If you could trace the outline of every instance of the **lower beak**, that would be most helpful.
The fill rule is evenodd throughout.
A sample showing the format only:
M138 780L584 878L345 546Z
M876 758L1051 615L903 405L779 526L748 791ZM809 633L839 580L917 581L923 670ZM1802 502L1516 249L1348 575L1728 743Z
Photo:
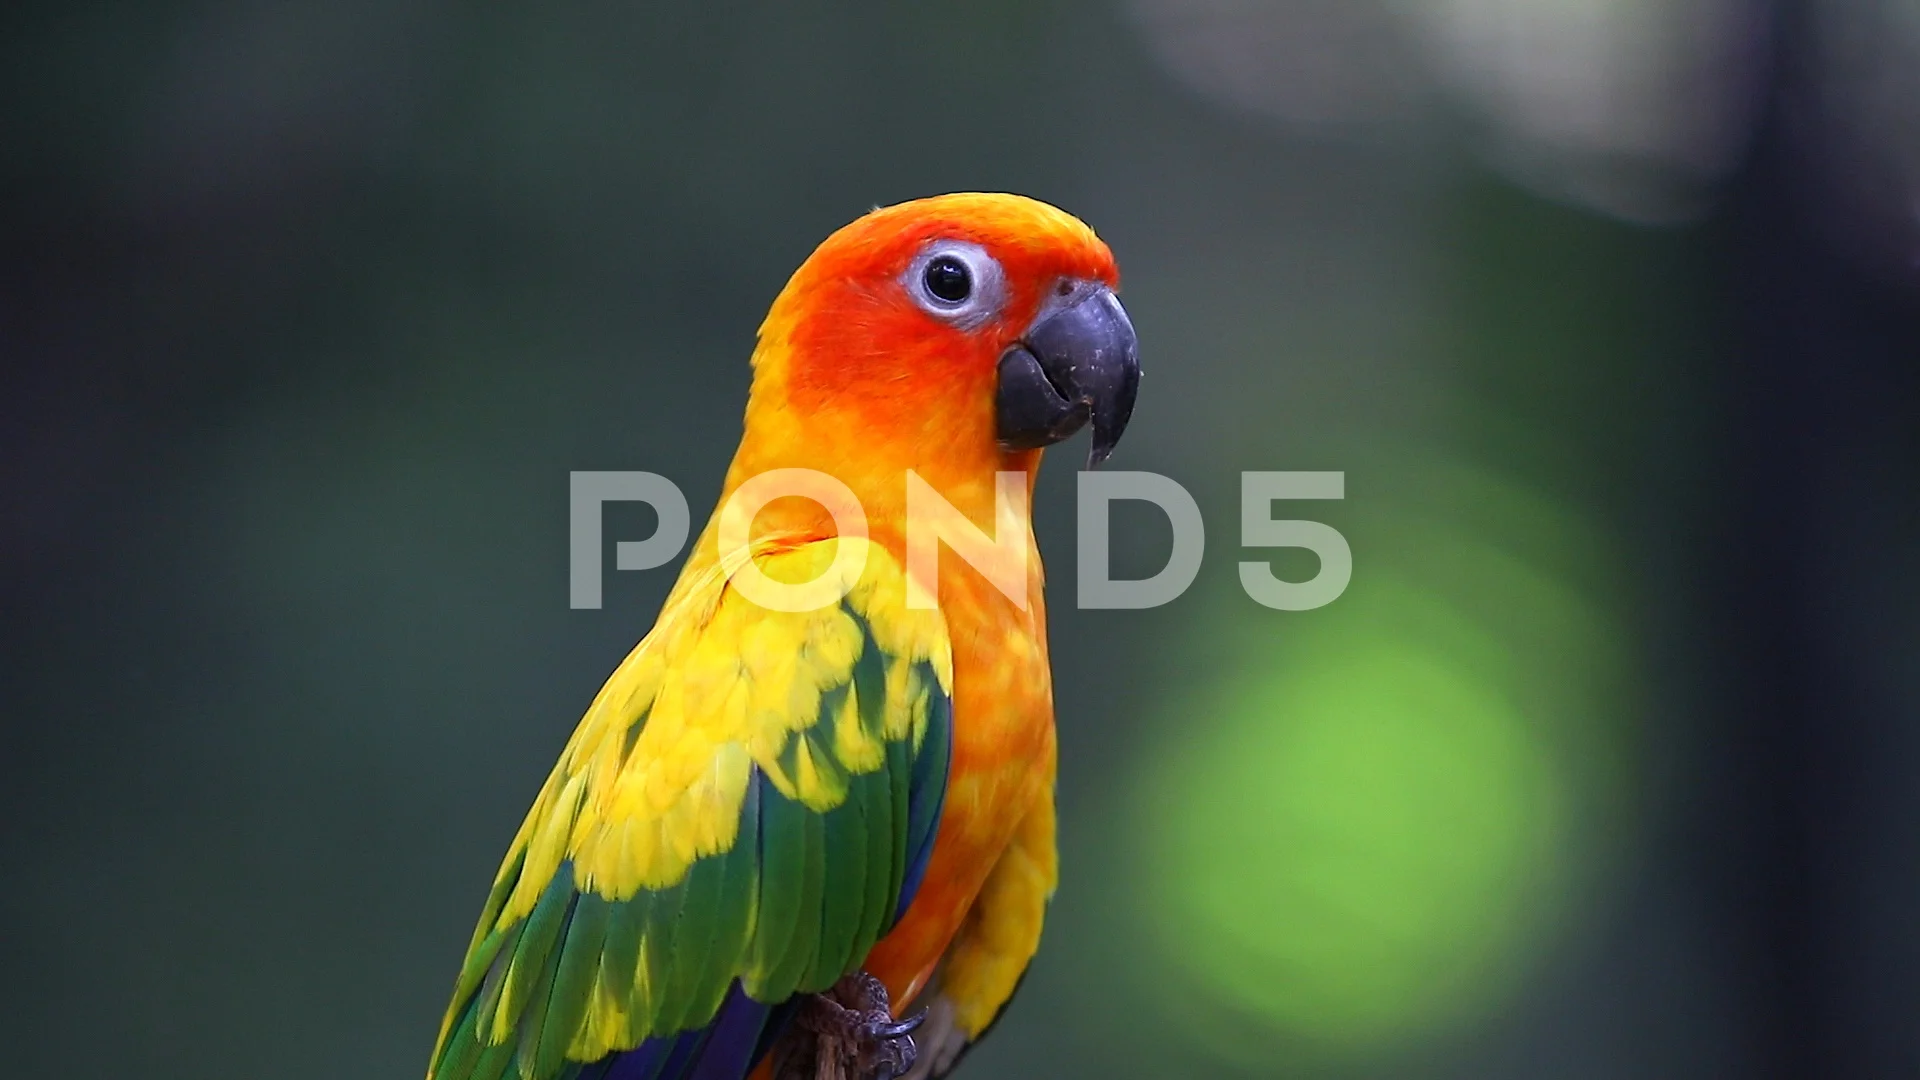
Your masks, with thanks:
M997 438L1004 450L1034 449L1062 441L1092 421L1093 439L1086 467L1096 467L1112 453L1128 423L1135 401L1140 376L1136 336L1124 308L1110 289L1099 283L1084 283L1041 314L1022 337L999 359L996 398Z

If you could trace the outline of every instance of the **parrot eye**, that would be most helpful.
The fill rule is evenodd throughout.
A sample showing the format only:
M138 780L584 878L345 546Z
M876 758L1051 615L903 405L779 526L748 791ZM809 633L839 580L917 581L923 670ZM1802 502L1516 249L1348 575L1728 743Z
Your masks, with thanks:
M951 255L937 257L929 263L924 274L926 289L934 297L945 302L955 304L964 302L971 293L971 276L965 265Z
M901 278L901 283L918 306L933 316L967 330L976 328L997 314L1005 299L1005 280L1001 266L978 244L955 240L936 240L922 249Z

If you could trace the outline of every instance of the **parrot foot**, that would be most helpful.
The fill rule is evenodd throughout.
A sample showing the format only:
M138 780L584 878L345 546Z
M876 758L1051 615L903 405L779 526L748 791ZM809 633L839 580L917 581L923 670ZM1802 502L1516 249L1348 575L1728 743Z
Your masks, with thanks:
M902 1020L893 1017L889 993L879 980L863 971L846 976L824 993L807 995L794 1017L794 1025L782 1039L775 1053L775 1080L893 1080L911 1070L918 1052L910 1034L924 1021L924 1011Z

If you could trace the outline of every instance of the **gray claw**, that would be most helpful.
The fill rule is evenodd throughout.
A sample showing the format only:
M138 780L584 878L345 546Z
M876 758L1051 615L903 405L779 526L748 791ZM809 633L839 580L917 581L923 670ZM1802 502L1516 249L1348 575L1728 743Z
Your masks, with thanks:
M883 983L863 971L845 977L825 992L809 995L796 1015L794 1025L775 1048L775 1080L819 1080L830 1077L846 1080L895 1080L911 1071L919 1051L910 1035L926 1021L926 1009L899 1020L893 1017L888 993Z
M890 1039L906 1036L919 1028L926 1019L926 1009L923 1008L911 1016L901 1019L891 1025L876 1025L869 1029L873 1036L880 1039Z

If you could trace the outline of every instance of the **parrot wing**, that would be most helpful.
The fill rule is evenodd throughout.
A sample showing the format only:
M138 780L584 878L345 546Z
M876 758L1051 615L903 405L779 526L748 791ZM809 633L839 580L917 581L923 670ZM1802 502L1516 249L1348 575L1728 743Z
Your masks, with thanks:
M944 622L936 611L908 609L900 566L884 549L857 539L829 539L759 547L754 560L768 578L794 583L843 572L852 584L840 602L808 613L768 610L742 596L718 566L680 584L654 629L610 677L576 730L508 852L471 943L428 1075L430 1080L743 1076L759 1053L775 1006L798 993L822 991L857 966L910 902L933 845L951 751L951 651ZM836 543L866 548L864 571L834 562Z

